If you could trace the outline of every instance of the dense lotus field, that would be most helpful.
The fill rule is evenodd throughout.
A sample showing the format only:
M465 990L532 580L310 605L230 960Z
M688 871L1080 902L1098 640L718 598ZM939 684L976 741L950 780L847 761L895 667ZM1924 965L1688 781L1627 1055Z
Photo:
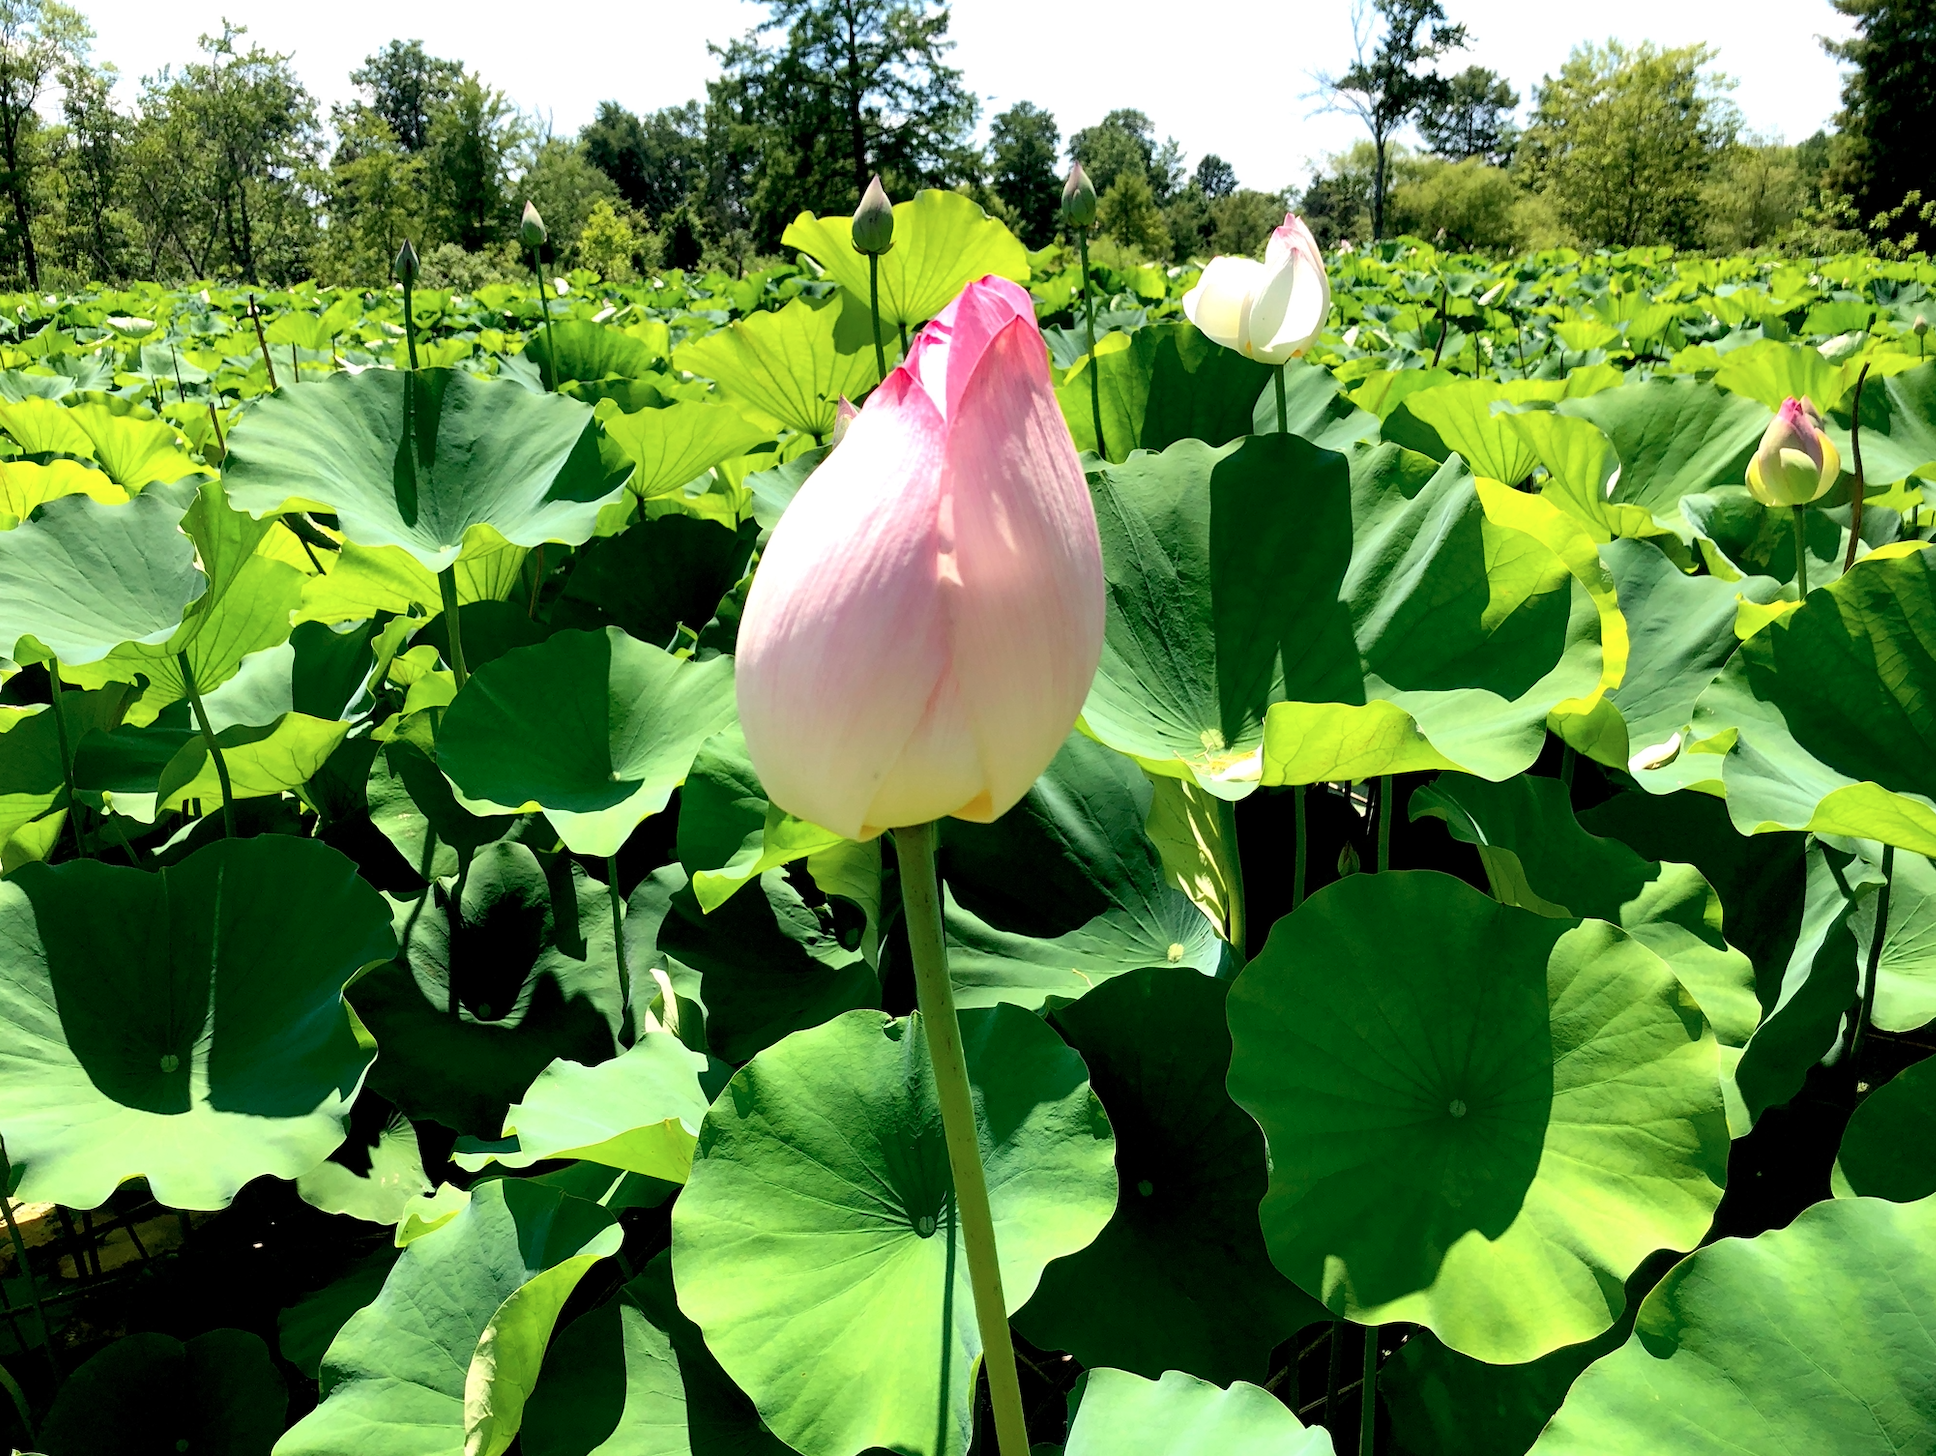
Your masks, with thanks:
M1936 1452L1936 600L1921 482L1936 474L1936 364L1924 362L1932 264L1556 252L1493 262L1411 240L1258 264L1256 299L1199 270L1130 266L1022 245L962 196L927 192L895 209L891 249L862 254L845 218L801 218L786 235L797 264L606 286L590 273L477 290L135 290L0 298L0 1171L10 1196L0 1270L0 1445L55 1456L785 1456L1025 1454L1140 1456L1883 1456ZM964 713L989 779L1077 664L1068 712L1012 792L960 790L931 832L836 783L866 753L947 755L934 714ZM1288 364L1248 330L1281 280L1317 332ZM927 488L935 555L906 566L875 528Z

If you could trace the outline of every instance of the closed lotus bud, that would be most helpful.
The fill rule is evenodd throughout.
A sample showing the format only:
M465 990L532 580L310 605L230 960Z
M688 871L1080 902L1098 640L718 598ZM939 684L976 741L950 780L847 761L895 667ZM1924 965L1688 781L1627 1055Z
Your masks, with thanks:
M989 823L1015 804L1057 753L1081 710L1101 654L1105 600L1098 530L1084 476L1057 404L1030 295L1012 282L989 276L971 284L925 328L847 428L841 444L808 479L772 534L751 586L739 631L736 664L738 707L752 761L774 805L853 839L948 816Z
M519 232L519 242L526 250L535 251L547 241L548 234L539 212L531 202L527 201L523 210Z
M412 287L418 274L419 263L417 255L410 241L406 238L403 242L396 256L394 267L395 275L405 288Z
M1747 485L1756 499L1768 507L1806 505L1827 493L1842 472L1838 452L1823 430L1823 421L1808 400L1789 397L1770 424L1746 471Z
M1079 162L1073 165L1066 181L1061 204L1061 215L1066 224L1075 229L1086 229L1096 221L1097 199L1095 189L1084 169Z
M1330 312L1331 292L1321 252L1307 225L1294 214L1287 213L1284 224L1272 233L1263 263L1247 257L1218 256L1206 266L1197 285L1186 293L1182 303L1187 317L1208 337L1251 358L1273 365L1285 363L1316 340Z
M1914 318L1912 326L1913 333L1920 337L1926 334L1929 326L1926 317L1918 313Z
M854 249L863 254L877 255L886 253L891 248L894 232L894 216L892 206L877 175L871 180L852 221L851 238Z

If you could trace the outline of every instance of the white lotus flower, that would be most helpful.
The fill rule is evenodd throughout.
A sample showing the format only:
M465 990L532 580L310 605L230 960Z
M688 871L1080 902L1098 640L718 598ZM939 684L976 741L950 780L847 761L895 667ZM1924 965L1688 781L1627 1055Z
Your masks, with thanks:
M1225 255L1213 259L1205 268L1197 286L1184 295L1185 314L1206 336L1251 358L1273 365L1283 364L1309 346L1322 330L1330 310L1330 288L1320 249L1308 227L1295 214L1287 213L1284 224L1271 234L1264 261Z

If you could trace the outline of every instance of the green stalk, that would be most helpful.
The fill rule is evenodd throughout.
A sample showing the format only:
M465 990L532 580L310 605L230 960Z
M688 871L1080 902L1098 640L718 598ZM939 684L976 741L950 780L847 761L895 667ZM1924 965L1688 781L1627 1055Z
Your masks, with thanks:
M1393 793L1393 776L1388 774L1380 777L1377 817L1378 838L1377 853L1377 870L1382 874L1390 869L1390 836Z
M934 1073L984 1357L1000 1456L1028 1456L1029 1447L984 1172L977 1137L973 1101L948 970L935 854L936 830L932 823L895 830L903 898L919 1006Z
M884 347L881 336L878 297L878 254L869 253L870 305L873 343L877 361L877 371L881 380L885 380L887 372L885 362Z
M468 678L462 642L460 618L454 563L438 573L443 610L447 622L450 651L450 662L457 690L462 691Z
M1098 455L1107 458L1100 412L1098 363L1095 353L1096 345L1094 323L1093 286L1089 266L1086 229L1079 229L1078 234L1086 320L1086 338L1089 366L1092 417Z
M1289 362L1276 368L1274 376L1278 430L1280 434L1288 434L1286 390L1284 375Z
M1859 1068L1859 1060L1871 1026L1879 971L1879 961L1888 923L1895 851L1894 845L1884 845L1882 862L1883 884L1878 892L1875 921L1867 958L1866 977L1863 985L1860 1006L1851 1040L1850 1065L1852 1073Z
M1797 558L1796 566L1798 591L1798 600L1805 601L1809 591L1805 531L1806 505L1795 505L1793 509Z
M1293 911L1304 902L1307 880L1308 839L1307 820L1306 785L1299 785L1294 788L1295 822L1295 854L1292 905Z
M464 924L463 897L473 856L470 850L459 850L458 855L458 871L448 907L447 920L449 939L449 949L446 956L447 994L447 1014L451 1021L461 1020L461 1007L456 960L458 935ZM426 835L426 861L434 860L435 836L433 832ZM434 882L423 898L427 900L434 891Z
M222 806L225 837L236 838L232 786L228 768L196 684L187 652L184 650L177 655L186 693L190 700L199 729L203 736L216 770L222 796Z
M1247 958L1247 920L1246 897L1240 852L1234 802L1218 798L1219 837L1226 847L1232 872L1227 910L1228 943L1235 949L1240 958Z
M52 1331L45 1314L38 1282L30 1267L27 1250L13 1214L11 1165L5 1150L4 1137L0 1135L0 1208L14 1252L17 1266L27 1285L31 1303L40 1325L48 1361L57 1386L60 1381L60 1369L54 1348Z
M1375 1445L1377 1364L1379 1326L1369 1324L1365 1329L1365 1336L1362 1381L1360 1389L1361 1401L1360 1435L1358 1456L1374 1456Z
M407 352L410 370L414 373L419 368L415 341L412 296L412 285L406 277L403 281L403 303Z
M636 1028L630 1028L630 985L623 933L622 903L619 884L619 866L616 854L606 857L608 899L613 926L615 951L621 995L621 1028L626 1029L634 1042L637 1038Z
M86 858L79 823L79 807L73 773L73 758L61 700L63 692L58 659L50 655L46 663L50 684L50 707L56 726L57 739L68 802L67 812L77 858Z
M547 285L538 250L534 248L531 252L534 269L538 280L538 296L545 326L549 364L547 371L551 376L546 387L552 392L556 392L556 362L558 357L555 345L555 338L548 306Z
M1334 1319L1331 1324L1329 1340L1327 1378L1321 1422L1335 1437L1340 1392L1343 1382L1345 1347L1345 1330L1348 1322L1342 1319Z

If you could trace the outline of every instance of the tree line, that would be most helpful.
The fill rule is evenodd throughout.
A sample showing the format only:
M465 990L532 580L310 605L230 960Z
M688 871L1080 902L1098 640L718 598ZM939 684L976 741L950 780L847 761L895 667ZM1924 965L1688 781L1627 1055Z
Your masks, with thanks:
M1434 0L1363 0L1352 65L1317 79L1323 101L1357 115L1367 135L1289 192L1246 187L1214 153L1190 162L1144 111L1124 107L1065 137L1050 109L1022 101L987 119L950 55L948 6L933 0L769 0L765 22L713 51L720 72L701 99L641 114L608 100L576 135L559 136L458 60L431 56L417 40L391 40L350 75L356 97L324 114L289 62L232 24L200 39L198 60L142 78L132 106L117 106L115 70L93 59L89 24L62 0L0 0L0 269L15 287L201 279L382 285L405 237L423 254L426 282L464 288L523 273L515 239L522 202L534 201L550 226L552 262L620 281L660 267L745 266L779 252L781 232L799 211L850 211L876 172L896 198L930 186L966 191L1035 248L1055 240L1063 172L1079 159L1099 191L1098 231L1127 257L1162 261L1257 250L1287 205L1304 211L1325 243L1411 233L1487 250L1546 245L1915 249L1936 219L1936 78L1926 60L1936 39L1936 0L1831 0L1855 22L1855 38L1830 48L1849 66L1837 128L1792 146L1748 134L1706 49L1583 45L1535 89L1522 126L1519 94L1488 68L1454 65L1473 40Z

